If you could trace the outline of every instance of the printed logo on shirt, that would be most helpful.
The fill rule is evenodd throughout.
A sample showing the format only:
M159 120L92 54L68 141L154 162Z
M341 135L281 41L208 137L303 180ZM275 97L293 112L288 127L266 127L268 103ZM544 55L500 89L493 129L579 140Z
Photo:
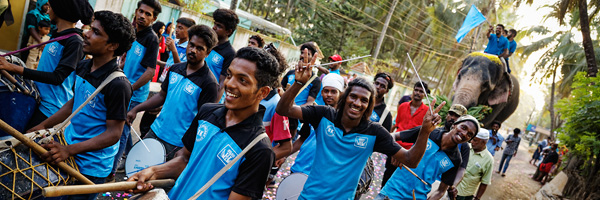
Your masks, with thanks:
M142 49L141 45L136 45L136 47L134 53L138 56L143 56L141 55L142 53Z
M58 44L54 43L51 43L51 44L48 49L48 54L49 52L52 56L56 56L56 54L58 50L57 51L58 47L56 45Z
M379 121L379 117L376 112L373 111L372 116L371 114L370 120L373 122L378 122Z
M330 137L333 137L335 134L335 129L334 125L331 124L327 126L326 129L326 135Z
M238 155L230 145L226 145L223 149L220 150L218 154L218 158L222 161L224 165L226 165L231 161Z
M184 59L185 55L186 57L185 52L183 52L179 54L179 56L180 60Z
M96 102L97 96L96 96L90 100L88 104L90 107L95 108L96 104ZM86 95L85 93L84 99L88 100L86 99L89 98L92 94L92 92L86 90Z
M451 164L449 159L446 157L441 160L440 161L440 166L442 166L442 168L446 168L450 166L450 164Z
M169 80L170 84L175 84L177 82L178 78L177 76L170 76L170 82Z
M207 134L207 128L205 124L203 124L199 126L198 129L196 137L196 142L202 141L206 136Z
M215 63L219 63L221 59L221 57L216 55L214 55L212 59L213 62Z
M367 146L368 142L368 138L366 137L361 136L357 136L355 139L355 141L354 146L356 147L365 149Z
M184 91L190 95L192 95L194 92L196 88L192 83L187 83L184 89Z
M430 149L431 147L431 141L428 140L426 148L426 151Z

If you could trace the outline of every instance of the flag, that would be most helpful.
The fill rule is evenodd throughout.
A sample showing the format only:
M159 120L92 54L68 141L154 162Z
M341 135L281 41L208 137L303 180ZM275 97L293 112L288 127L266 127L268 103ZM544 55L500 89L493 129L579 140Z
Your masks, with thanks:
M472 5L461 27L458 31L456 36L455 37L460 44L462 40L467 34L469 32L474 28L478 26L485 21L486 21L486 19L481 12L477 9L475 5Z

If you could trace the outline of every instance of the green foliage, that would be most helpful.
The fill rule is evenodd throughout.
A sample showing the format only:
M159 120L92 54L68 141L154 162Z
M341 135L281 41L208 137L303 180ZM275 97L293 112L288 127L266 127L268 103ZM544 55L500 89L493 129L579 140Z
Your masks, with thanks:
M598 155L600 152L600 83L600 77L586 77L586 72L579 72L575 77L575 81L573 82L571 95L567 98L559 100L556 106L565 122L560 130L559 139L569 148L573 150L572 152L582 157L590 159L592 155Z
M446 103L442 108L438 114L442 117L442 124L446 123L445 122L445 119L452 104L452 100L443 95L438 95L434 98L436 98L436 104L433 108L437 108L441 103L445 101ZM478 120L482 120L487 115L491 113L492 109L491 107L484 105L480 105L469 108L467 113L472 116L476 118ZM429 100L432 100L432 97L429 97Z

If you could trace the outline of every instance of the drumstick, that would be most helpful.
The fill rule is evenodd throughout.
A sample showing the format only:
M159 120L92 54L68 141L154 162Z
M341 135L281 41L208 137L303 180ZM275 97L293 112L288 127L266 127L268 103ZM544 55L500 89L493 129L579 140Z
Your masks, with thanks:
M18 131L0 119L0 128L4 131L20 141L20 142L24 144L33 150L39 155L45 154L48 151L35 142ZM74 177L81 182L88 185L94 185L94 183L92 182L83 175L64 162L59 162L57 165L60 169L65 170L66 173Z
M31 92L22 85L11 75L6 71L4 70L0 70L0 73L1 75L6 77L10 82L16 86L21 90L22 90L24 94L29 95L30 93Z
M407 55L412 66L414 70L416 75L420 82L421 88L424 90L427 88L425 86L424 88L423 82L418 73L410 56L408 52L407 51ZM425 94L430 106L429 107L430 113L433 114L433 112L432 107L436 105L431 105L431 101L429 100L429 96L427 95L427 91L425 91L424 92Z
M346 62L359 59L370 57L372 55L364 55L366 56L357 57L344 60L333 62L321 64L315 65L310 66L312 67L321 66L325 66L339 63Z
M134 126L130 126L131 129L138 138L143 145L144 145L148 152L152 152L150 150L145 143L138 133L137 133L133 127Z
M69 195L74 195L87 194L100 193L114 191L124 191L134 189L136 189L138 182L130 181L123 181L125 182L109 183L100 184L92 185L80 185L58 186L52 186L43 188L42 193L44 197L55 197ZM172 179L162 179L160 180L151 180L147 182L158 188L172 187L176 181Z
M405 165L403 164L401 165L413 175L417 178L423 183L426 185L430 185L422 179L415 173L409 168Z

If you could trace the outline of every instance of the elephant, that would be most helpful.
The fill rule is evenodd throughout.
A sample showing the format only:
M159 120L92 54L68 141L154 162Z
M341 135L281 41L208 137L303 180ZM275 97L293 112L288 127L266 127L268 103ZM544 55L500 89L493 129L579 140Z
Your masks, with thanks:
M487 115L484 119L480 121L486 128L491 128L492 121L498 121L501 123L507 119L516 109L519 103L519 95L520 89L518 80L512 75L507 72L504 60L499 58L495 55L487 54L479 52L475 52L469 54L463 61L453 85L454 94L452 97L453 104L460 104L468 108L479 105L488 105L493 109L491 113Z

